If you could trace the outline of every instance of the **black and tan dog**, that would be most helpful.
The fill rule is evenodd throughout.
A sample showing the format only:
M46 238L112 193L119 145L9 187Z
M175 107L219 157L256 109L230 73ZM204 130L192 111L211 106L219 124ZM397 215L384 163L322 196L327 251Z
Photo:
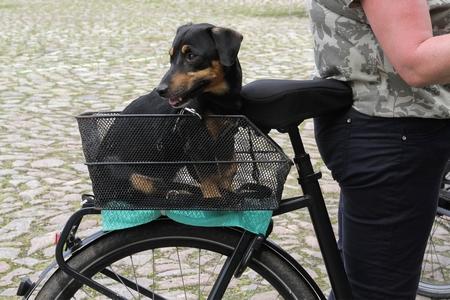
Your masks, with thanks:
M241 69L237 56L242 40L242 35L231 29L214 26L210 24L188 24L178 28L173 44L169 51L170 57L170 68L154 91L135 100L125 108L122 114L177 114L184 110L194 109L202 118L193 123L186 118L156 118L152 124L143 122L138 118L117 118L103 140L99 154L99 161L154 161L212 161L216 160L229 161L234 157L234 132L227 132L227 123L209 116L213 114L237 114L240 109L240 93L242 81ZM119 170L111 168L106 176L120 178L123 192L156 195L164 195L170 189L169 184L183 165L160 165L156 164L146 165L129 165ZM203 167L187 166L188 172L197 183L205 199L219 197L231 190L231 184L237 168L235 164L222 164L212 167Z

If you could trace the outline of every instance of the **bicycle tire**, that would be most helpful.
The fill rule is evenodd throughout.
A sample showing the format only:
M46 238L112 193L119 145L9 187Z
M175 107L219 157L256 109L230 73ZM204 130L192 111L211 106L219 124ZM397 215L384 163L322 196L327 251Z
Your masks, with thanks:
M93 242L87 247L74 254L68 263L71 267L90 277L122 258L144 251L152 249L159 249L167 247L184 247L207 250L221 255L230 256L241 235L239 231L227 228L203 228L188 226L164 219L129 229L112 232ZM292 258L271 243L266 241L250 262L249 267L264 278L285 299L325 299L319 288L300 265L296 265ZM81 288L80 284L61 270L57 270L43 286L37 294L36 299L71 299L75 292Z
M447 239L450 234L450 161L447 162L441 186L437 211L432 229L428 241L422 265L422 271L418 289L418 294L435 299L450 299L450 240ZM446 262L443 261L445 258Z

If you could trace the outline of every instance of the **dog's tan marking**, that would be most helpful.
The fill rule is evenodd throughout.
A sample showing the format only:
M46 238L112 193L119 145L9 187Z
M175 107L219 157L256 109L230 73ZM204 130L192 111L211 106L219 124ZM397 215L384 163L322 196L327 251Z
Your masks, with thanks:
M173 75L170 88L173 91L184 92L189 90L193 87L195 83L201 80L213 80L216 75L211 72L211 68L207 68L202 70L194 72L182 73L179 72Z
M214 94L219 94L217 95L225 94L229 89L228 85L225 80L223 68L219 61L212 61L211 72L214 76L212 81L209 85L205 90L205 92L210 92Z
M233 180L238 168L236 163L232 163L235 161L235 155L233 151L228 157L221 157L221 160L225 160L230 161L230 163L220 164L217 171L212 174L208 174L207 179L206 178L201 181L201 186L204 185L206 187L202 188L202 192L208 194L217 194L216 191L219 191L219 195L221 190L232 191L232 186ZM229 126L230 126L229 122L225 121L221 119L213 118L206 118L205 120L207 129L209 133L214 140L218 139L220 134ZM206 190L208 192L203 192Z
M237 173L238 167L237 163L232 163L228 164L225 164L221 170L222 175L220 180L221 188L228 191L232 191L232 185L234 177ZM235 160L235 156L233 154L233 160Z
M223 131L227 124L225 124L224 120L215 118L206 118L206 126L211 136L216 140L221 132Z
M135 173L133 173L130 178L130 180L134 189L147 194L151 194L155 192L155 185L152 178L142 175Z
M221 121L214 118L207 118L206 121L206 126L211 136L216 140L218 136L222 130L223 127L221 123L224 123L219 121Z
M183 45L181 49L181 53L185 54L190 51L190 47L187 45Z
M190 81L191 81L189 74L178 72L172 76L169 87L170 91L179 93L185 91L187 91L191 85Z
M204 198L214 198L222 196L220 190L232 191L232 186L233 180L238 168L236 163L227 163L220 165L218 171L205 177L200 179L200 188L202 192ZM234 160L234 154L233 157Z
M172 48L174 47L170 48L169 53L170 56L172 57L174 54L174 48Z
M221 194L219 189L219 185L217 184L215 176L211 176L200 180L200 188L202 192L204 198L214 198L221 197Z
M212 66L201 70L192 72L184 73L178 73L174 74L171 81L170 90L173 91L187 91L193 87L196 82L203 80L207 80L211 81L209 85L205 88L204 92L209 92L220 95L224 94L228 91L229 87L225 80L222 65L217 61L213 61Z

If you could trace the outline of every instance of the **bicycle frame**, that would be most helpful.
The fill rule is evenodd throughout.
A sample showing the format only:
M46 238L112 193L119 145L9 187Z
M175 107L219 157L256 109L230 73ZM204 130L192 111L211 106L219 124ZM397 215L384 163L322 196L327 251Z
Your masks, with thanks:
M298 180L303 190L304 194L310 197L308 208L319 245L328 274L333 291L335 295L336 299L352 299L350 286L336 242L333 231L318 180L321 176L321 173L315 173L312 166L309 154L307 154L303 146L299 130L297 126L288 128L289 135L294 152L294 162L297 168L299 176Z
M275 210L273 216L277 215L304 207L308 208L319 245L324 261L332 288L336 299L343 299L347 300L352 298L350 286L344 268L328 214L318 180L321 178L321 173L315 173L312 166L309 154L307 154L303 146L298 126L293 126L287 129L294 152L294 160L299 176L298 181L304 192L304 196L282 201L279 208ZM247 253L253 251L253 242L257 237L253 241L248 237L249 233L245 231L230 261L225 264L219 276L208 299L220 299L224 292L232 276L236 271L239 266L234 266L241 261L241 253Z
M342 262L324 200L318 181L321 177L321 172L315 173L312 166L309 154L305 152L298 127L294 125L286 130L289 135L294 152L294 161L299 175L298 181L305 195L282 200L278 209L273 212L274 216L302 208L308 208L332 288L336 299L351 299L351 289ZM76 280L113 299L125 299L113 291L70 267L65 258L64 248L67 247L74 251L80 246L75 237L78 226L85 215L100 214L101 210L91 207L84 207L72 215L67 222L57 243L55 253L57 263L62 270ZM242 230L242 236L232 255L226 261L207 299L221 299L233 275L239 277L245 269L253 254L265 240L266 236L258 235ZM110 274L105 270L104 274L116 280L120 280L130 288L136 290L153 299L166 299L149 290L116 274ZM323 294L318 296L322 298Z

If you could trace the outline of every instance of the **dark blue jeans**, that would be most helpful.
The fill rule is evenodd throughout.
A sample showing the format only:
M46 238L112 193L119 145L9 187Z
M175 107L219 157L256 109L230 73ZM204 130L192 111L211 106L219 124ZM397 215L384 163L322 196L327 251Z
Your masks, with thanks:
M378 299L415 299L420 273L423 255L436 210L440 180L447 160L450 156L450 120L443 120L412 118L388 118L370 117L353 109L336 115L322 117L315 119L315 127L316 139L322 158L341 188L339 215L339 246L355 299L367 300Z

